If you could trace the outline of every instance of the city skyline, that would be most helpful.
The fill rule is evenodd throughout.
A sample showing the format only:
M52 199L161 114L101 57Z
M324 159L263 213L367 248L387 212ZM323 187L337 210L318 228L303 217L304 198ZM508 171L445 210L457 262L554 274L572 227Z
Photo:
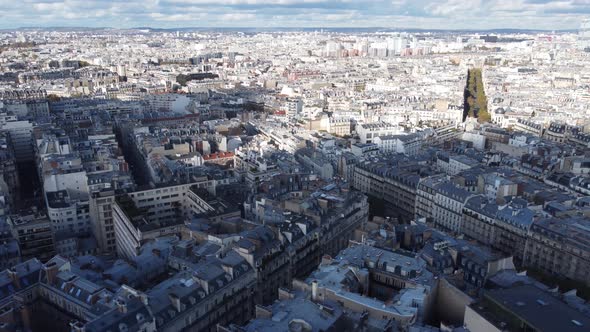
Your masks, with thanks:
M581 21L590 14L590 2L585 0L559 0L555 1L531 0L508 1L502 0L465 2L456 0L438 1L427 0L411 1L404 0L386 1L314 0L162 0L136 1L25 0L19 3L0 1L4 9L0 29L12 29L26 27L98 27L121 28L151 27L155 28L210 27L247 28L309 28L338 27L363 28L370 27L420 29L477 30L502 29L564 30L578 29Z
M590 0L413 0L17 0L0 0L0 187L0 332L293 332L332 331L411 332L589 331L590 322Z

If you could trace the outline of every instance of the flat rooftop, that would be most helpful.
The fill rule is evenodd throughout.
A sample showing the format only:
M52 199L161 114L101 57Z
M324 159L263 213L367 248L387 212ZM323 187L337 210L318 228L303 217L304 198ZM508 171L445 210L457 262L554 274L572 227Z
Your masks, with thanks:
M584 314L570 307L565 303L548 293L532 285L523 285L515 287L488 291L484 295L487 300L492 302L521 319L538 331L582 332L581 331L590 331L590 317L585 316ZM477 311L483 313L484 317L489 318L494 317L499 320L505 316L501 313L494 313L475 304L471 306ZM492 321L492 322L499 325L502 321Z

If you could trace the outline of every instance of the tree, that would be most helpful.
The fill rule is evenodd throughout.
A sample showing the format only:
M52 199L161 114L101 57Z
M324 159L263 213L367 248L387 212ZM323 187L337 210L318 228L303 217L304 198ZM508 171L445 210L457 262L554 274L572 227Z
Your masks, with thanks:
M480 110L478 113L478 122L481 123L486 123L491 121L491 117L490 113L484 110Z
M178 83L183 86L186 86L188 81L188 77L186 75L180 74L176 77L177 84Z
M467 82L464 94L465 96L465 107L464 116L467 117L467 116L477 118L479 122L487 122L492 120L487 108L487 98L484 89L482 76L482 72L480 68L468 69Z

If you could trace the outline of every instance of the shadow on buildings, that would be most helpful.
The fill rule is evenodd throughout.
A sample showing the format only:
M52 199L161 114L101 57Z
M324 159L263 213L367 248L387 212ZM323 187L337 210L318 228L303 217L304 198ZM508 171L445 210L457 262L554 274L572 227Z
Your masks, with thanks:
M17 196L15 203L16 210L23 210L35 206L39 207L43 201L41 187L35 163L33 162L21 162L17 164L17 168L19 180L19 186Z

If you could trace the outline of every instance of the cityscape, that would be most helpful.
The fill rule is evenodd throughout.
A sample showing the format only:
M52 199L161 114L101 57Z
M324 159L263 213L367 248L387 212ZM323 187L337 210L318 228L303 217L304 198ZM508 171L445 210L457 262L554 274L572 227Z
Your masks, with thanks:
M452 14L452 5L423 5L434 18L420 17L415 9L387 27L372 27L386 19L370 1L194 1L205 13L189 18L197 9L186 0L184 12L165 10L161 2L115 2L107 11L93 1L68 13L57 13L67 1L28 1L8 6L0 36L0 332L34 331L113 332L196 331L219 332L313 332L317 331L416 332L590 331L590 18L566 15L562 11L590 7L586 1L523 1L522 25L488 25L498 12L481 4L490 16L472 29L459 21L440 26L439 19ZM320 14L334 24L314 25ZM531 8L543 9L537 26ZM308 21L293 21L309 10ZM80 14L85 10L96 10L96 16Z

